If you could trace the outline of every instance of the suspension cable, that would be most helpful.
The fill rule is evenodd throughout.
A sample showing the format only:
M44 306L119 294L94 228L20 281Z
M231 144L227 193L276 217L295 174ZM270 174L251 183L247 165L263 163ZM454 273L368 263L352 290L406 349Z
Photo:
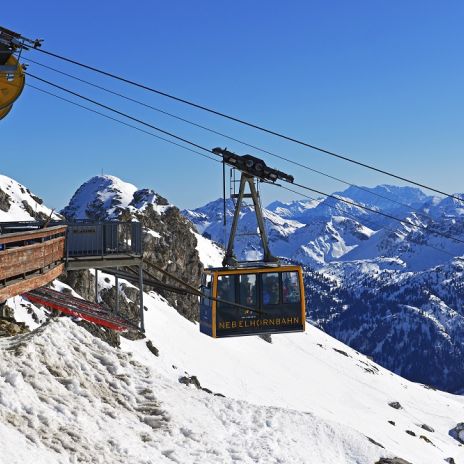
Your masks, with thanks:
M428 214L421 211L417 208L381 194L372 191L367 188L354 184L348 181L313 168L305 164L300 163L252 144L245 141L231 136L177 115L128 96L76 76L36 61L31 59L23 58L27 61L54 72L65 76L103 91L139 105L198 128L231 140L269 155L323 176L365 192L370 195L378 197L397 204L401 206L415 210L419 214L432 220L434 219Z
M378 214L406 225L420 228L426 231L460 243L464 243L464 240L459 239L450 235L437 231L432 231L422 224L417 225L387 213L367 207L363 205L332 194L328 194L324 192L297 183L287 182L288 183L309 191L332 198L375 214ZM29 76L48 84L59 89L111 111L128 118L136 122L154 129L202 150L217 155L213 151L186 139L152 125L132 116L96 101L70 90L34 75L27 73Z
M89 98L71 90L65 88L61 86L27 72L26 74L31 77L63 91L78 97L103 108L120 115L132 120L140 124L144 125L162 133L207 152L211 154L211 150L204 147L188 140L178 136L172 133L157 127L144 121L108 106Z
M162 137L140 128L134 125L129 124L116 118L114 118L104 113L95 110L86 106L73 101L48 91L35 86L31 84L26 83L26 87L27 86L35 90L48 95L66 102L75 106L96 114L118 123L166 142L189 151L203 157L211 160L218 163L221 163L221 161L217 159L195 150L175 142L166 138Z
M112 78L157 94L202 110L269 134L288 141L301 145L319 152L345 161L365 168L414 185L454 199L464 203L464 200L456 195L450 194L436 188L428 186L424 184L394 173L354 159L349 157L309 143L284 134L227 114L159 90L136 82L83 63L40 48L34 48L32 49L45 54Z

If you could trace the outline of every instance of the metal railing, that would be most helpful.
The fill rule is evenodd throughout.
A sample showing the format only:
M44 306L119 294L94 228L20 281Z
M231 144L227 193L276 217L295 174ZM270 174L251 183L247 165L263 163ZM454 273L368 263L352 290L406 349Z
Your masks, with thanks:
M117 255L122 255L141 256L143 252L142 229L141 222L102 221L98 222L87 220L72 221L74 222L58 221L50 221L47 228L62 226L67 226L66 233L66 258L98 256ZM4 234L24 232L32 232L43 227L43 223L30 221L32 222L18 222L0 223L0 237Z
M93 256L119 255L123 254L142 256L142 230L141 223L137 222L96 222L82 221L83 222L68 223L67 233L66 250L68 258L76 257Z

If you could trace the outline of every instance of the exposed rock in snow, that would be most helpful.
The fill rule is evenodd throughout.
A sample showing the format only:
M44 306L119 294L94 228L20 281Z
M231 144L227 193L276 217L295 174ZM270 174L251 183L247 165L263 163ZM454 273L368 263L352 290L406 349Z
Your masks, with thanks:
M23 333L28 333L29 331L25 323L15 321L15 320L4 319L0 319L0 337L8 337L16 335Z
M378 463L375 464L412 464L400 458L383 458L376 462Z

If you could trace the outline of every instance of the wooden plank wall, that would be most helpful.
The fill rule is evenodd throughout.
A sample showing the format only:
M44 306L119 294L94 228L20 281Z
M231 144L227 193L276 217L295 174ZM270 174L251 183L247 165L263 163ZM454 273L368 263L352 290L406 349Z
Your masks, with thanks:
M44 285L51 281L64 271L65 239L66 226L60 226L32 231L0 235L0 283L0 303L8 298Z
M0 251L0 282L15 277L19 277L31 272L45 268L56 262L64 260L65 238L61 237L44 242Z
M4 287L0 287L0 303L4 302L9 298L22 294L45 285L51 282L64 272L64 264L59 264L59 265L46 272L32 276L28 278L15 281Z

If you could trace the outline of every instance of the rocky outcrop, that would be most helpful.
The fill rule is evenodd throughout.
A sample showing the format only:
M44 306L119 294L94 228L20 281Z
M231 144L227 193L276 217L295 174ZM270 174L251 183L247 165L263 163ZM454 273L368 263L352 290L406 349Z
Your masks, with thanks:
M142 211L133 214L144 226L143 242L144 246L144 265L149 272L164 282L177 285L172 279L157 270L158 266L195 287L199 287L201 274L203 268L196 247L198 242L191 230L193 225L181 215L179 209L175 207L167 207L164 212L159 213L150 205ZM180 313L190 320L198 320L199 314L197 297L188 295L180 297L169 292L160 292Z
M403 459L394 457L396 458L382 458L374 464L411 464L411 463Z
M50 217L53 219L61 219L61 217L45 206L42 199L35 195L27 188L16 181L4 175L0 174L0 222L23 221L29 221L33 220L44 221Z
M83 298L89 301L95 301L95 279L91 272L87 270L80 270L78 271L71 271L61 276L60 275L60 280L68 285L73 289Z
M396 402L392 402L388 403L389 406L395 409L403 409L400 403L395 401Z
M27 201L23 200L22 203L23 208L31 217L33 219L37 221L46 221L49 217L50 216L45 213L40 211L36 211Z
M144 268L148 272L166 284L179 285L157 269L161 268L195 287L199 286L202 269L202 265L196 248L197 242L191 222L182 216L179 209L169 204L167 200L151 189L137 189L132 184L128 184L112 176L96 176L85 183L76 191L69 204L62 212L69 219L85 219L139 221L143 226ZM190 320L198 320L199 314L197 297L185 295L180 298L171 292L160 292L181 314ZM71 272L63 280L85 298L93 300L95 296L94 284L90 274L81 271ZM130 319L138 315L138 294L132 287L123 289L124 297L120 299L121 313ZM100 298L110 306L114 308L115 290L106 289L100 293Z
M1 189L0 190L0 210L4 212L8 212L10 208L11 205L10 196L5 192Z
M8 337L17 335L30 332L25 323L17 322L13 319L9 318L7 319L0 319L0 337Z

